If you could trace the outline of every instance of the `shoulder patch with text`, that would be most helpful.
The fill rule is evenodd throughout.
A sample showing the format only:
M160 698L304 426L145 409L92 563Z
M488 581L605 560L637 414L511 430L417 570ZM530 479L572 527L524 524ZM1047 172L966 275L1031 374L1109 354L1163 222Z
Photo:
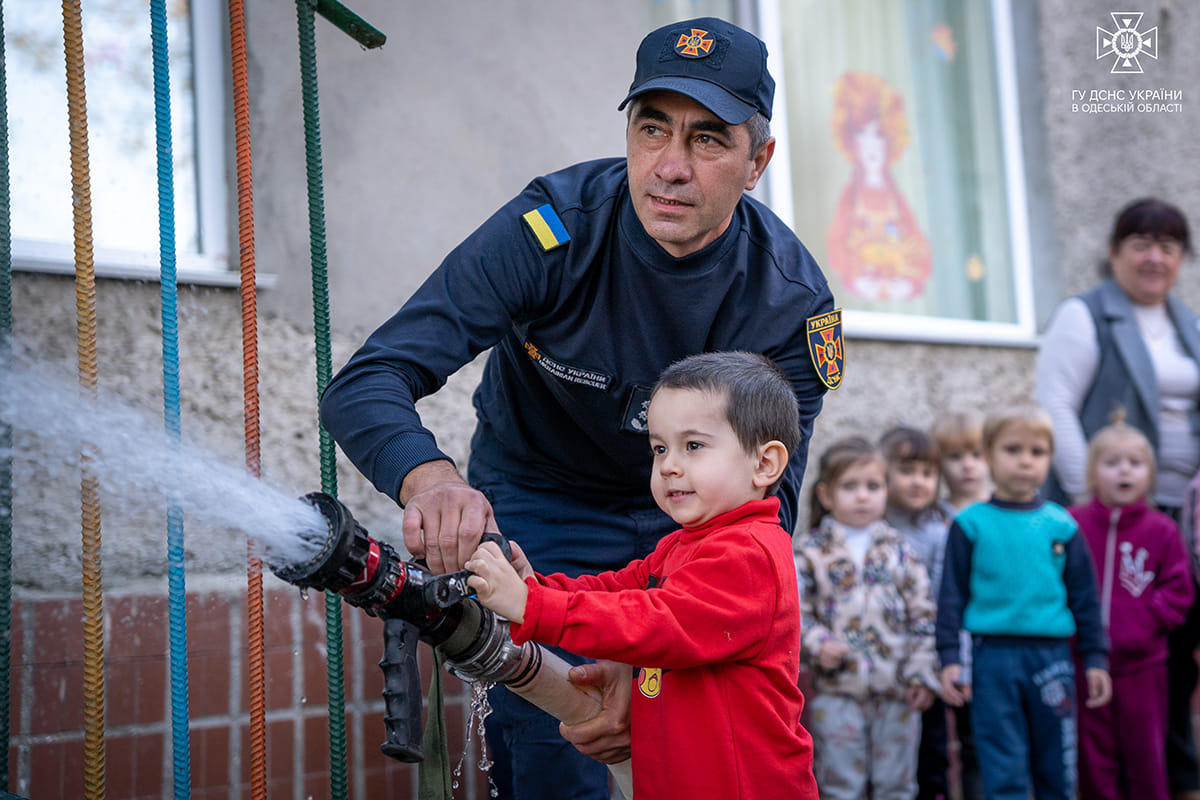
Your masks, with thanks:
M842 380L844 369L844 345L842 329L842 309L836 309L828 313L808 318L806 324L810 355L819 378L830 390L838 388Z

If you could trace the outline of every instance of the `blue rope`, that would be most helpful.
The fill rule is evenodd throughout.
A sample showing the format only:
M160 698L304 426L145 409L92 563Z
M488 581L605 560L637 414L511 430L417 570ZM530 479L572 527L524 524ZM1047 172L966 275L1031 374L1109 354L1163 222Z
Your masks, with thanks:
M159 226L163 364L164 419L167 435L177 451L181 438L177 306L176 255L171 127L169 58L165 0L151 0L150 7L153 54ZM185 800L190 796L190 763L185 576L182 511L177 497L169 497L167 513L168 549L170 666L174 798Z

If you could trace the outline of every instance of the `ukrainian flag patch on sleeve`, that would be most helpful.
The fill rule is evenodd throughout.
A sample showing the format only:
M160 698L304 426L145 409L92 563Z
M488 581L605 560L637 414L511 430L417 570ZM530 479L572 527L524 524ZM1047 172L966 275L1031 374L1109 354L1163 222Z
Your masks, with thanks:
M545 204L526 213L522 217L537 239L545 252L567 243L570 237L559 217L550 204Z

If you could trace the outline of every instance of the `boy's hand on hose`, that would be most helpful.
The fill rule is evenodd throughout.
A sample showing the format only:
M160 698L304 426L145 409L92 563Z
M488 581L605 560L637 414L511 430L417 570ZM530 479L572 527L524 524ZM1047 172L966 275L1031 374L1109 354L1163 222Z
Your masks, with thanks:
M1089 708L1098 708L1104 706L1111 700L1112 692L1111 677L1106 670L1098 668L1088 668L1085 674L1088 690L1088 697L1085 704Z
M632 687L631 666L608 660L574 666L568 673L568 678L576 687L597 686L602 693L602 707L600 712L590 719L573 725L560 724L560 734L582 753L598 761L608 764L620 763L630 757L629 715Z
M506 560L497 544L493 542L485 542L478 547L464 566L474 574L466 581L483 605L509 620L519 624L524 621L524 611L529 589L515 567ZM523 564L523 569L532 574L528 561L515 543L510 543L513 548L514 560Z

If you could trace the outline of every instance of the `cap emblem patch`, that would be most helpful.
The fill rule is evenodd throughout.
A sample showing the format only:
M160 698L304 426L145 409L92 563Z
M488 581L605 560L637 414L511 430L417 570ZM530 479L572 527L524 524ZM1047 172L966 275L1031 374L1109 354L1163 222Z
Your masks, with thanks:
M692 28L689 34L680 34L679 38L674 47L674 51L679 55L688 58L703 58L709 55L715 43L713 38L707 30Z

